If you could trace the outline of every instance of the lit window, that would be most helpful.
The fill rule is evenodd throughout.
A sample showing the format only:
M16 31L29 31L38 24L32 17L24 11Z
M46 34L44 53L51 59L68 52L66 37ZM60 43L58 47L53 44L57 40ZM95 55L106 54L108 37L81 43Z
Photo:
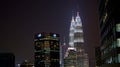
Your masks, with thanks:
M105 7L107 5L108 1L108 0L105 1Z
M117 46L120 47L120 38L118 38L117 41Z
M79 32L82 33L84 31L81 29L77 30L75 30L75 32Z
M118 54L118 63L120 63L120 54Z
M54 45L54 48L56 48L56 45Z
M84 42L83 38L79 38L81 39L75 39L74 42Z
M105 23L106 20L108 15L106 12L105 15L103 17L103 22Z
M120 24L116 24L116 31L119 32L120 32Z
M108 58L110 59L107 59L105 63L107 64L112 63L112 57Z

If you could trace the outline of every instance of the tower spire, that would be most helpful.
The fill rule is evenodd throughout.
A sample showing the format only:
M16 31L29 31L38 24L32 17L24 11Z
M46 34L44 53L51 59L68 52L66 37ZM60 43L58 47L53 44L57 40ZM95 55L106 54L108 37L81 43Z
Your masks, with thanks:
M79 16L79 11L77 11L77 16Z
M73 15L72 18L71 22L75 22L74 17Z
M64 41L63 45L66 45L65 38L64 36Z

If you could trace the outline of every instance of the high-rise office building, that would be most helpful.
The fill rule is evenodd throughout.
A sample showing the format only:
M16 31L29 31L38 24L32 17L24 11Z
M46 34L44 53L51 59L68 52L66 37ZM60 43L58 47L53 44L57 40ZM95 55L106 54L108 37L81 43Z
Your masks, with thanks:
M73 67L89 67L89 61L87 53L85 52L84 45L83 31L81 19L79 15L79 12L77 12L77 16L75 18L73 15L71 22L70 28L69 39L69 45L68 49L67 49L68 52L65 52L69 54L69 53L71 51L69 51L69 47L70 48L72 48L76 49L76 59L77 57L76 61L76 65ZM72 54L70 55L68 55L67 56L72 56ZM66 55L65 56L65 61L66 59ZM73 59L74 61L74 58Z
M101 42L101 48L100 46L101 53L101 57L102 63L101 67L120 67L120 7L119 9L120 4L119 4L120 2L117 0L99 0L99 22L100 26Z
M0 67L15 67L15 57L13 53L0 53Z
M34 43L35 47L35 67L60 67L60 45L59 44L60 38L59 34L53 33L37 33L36 35L35 33L34 40L35 45Z

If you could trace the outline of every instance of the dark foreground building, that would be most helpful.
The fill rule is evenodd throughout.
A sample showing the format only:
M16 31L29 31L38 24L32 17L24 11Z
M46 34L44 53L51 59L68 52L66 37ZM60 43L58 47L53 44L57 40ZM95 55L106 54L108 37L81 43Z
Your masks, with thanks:
M0 67L15 67L15 58L14 54L10 53L0 53Z
M101 54L101 58L102 62L101 67L120 67L120 7L118 6L120 6L119 2L120 4L119 0L99 0L99 21L101 33L101 48L100 46Z
M53 33L38 33L36 34L35 34L34 38L35 52L35 67L60 67L60 49L59 40L60 42L59 38L60 38L59 34Z
M101 62L102 64L101 59L101 54L100 47L96 47L95 50L95 67L101 67Z

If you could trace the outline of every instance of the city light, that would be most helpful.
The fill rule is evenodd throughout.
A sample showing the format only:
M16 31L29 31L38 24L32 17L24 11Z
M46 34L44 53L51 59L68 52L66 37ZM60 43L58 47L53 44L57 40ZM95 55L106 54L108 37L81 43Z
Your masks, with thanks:
M55 39L57 35L55 34L53 34L53 36Z
M41 37L43 35L39 34L38 33L38 37Z

